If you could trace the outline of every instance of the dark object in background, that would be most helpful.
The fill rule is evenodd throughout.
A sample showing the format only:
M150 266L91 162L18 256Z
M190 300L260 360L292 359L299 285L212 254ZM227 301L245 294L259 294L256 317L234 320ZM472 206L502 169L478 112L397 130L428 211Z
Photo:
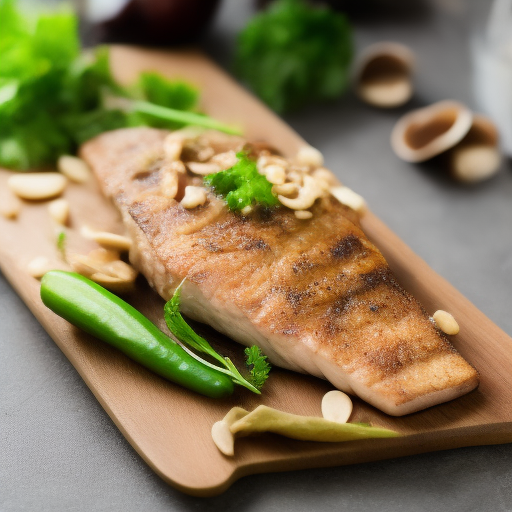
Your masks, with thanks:
M219 0L129 0L119 13L110 19L103 20L86 28L85 38L93 43L104 42L116 42L163 46L191 43L200 38L212 20L219 4Z
M432 14L432 5L426 0L309 0L310 3L318 5L326 5L337 11L341 11L347 15L351 21L356 21L363 24L368 23L376 23L381 24L386 21L408 23L408 24L427 19ZM265 8L275 0L255 0L255 4L257 8Z

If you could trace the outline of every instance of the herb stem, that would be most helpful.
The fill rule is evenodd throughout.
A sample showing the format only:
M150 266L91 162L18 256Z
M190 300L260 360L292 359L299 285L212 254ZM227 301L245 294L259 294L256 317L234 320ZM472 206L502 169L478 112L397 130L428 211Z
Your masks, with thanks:
M152 115L161 119L178 122L190 125L194 125L217 130L234 135L241 135L242 131L237 127L227 125L210 117L199 114L193 112L178 110L154 104L146 101L136 100L131 103L131 110L137 112Z

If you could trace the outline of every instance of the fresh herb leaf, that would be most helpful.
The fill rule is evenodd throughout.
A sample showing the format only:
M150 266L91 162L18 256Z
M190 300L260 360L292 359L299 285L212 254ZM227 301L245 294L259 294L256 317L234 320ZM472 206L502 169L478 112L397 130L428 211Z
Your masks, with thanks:
M230 376L235 384L243 386L257 394L260 394L260 388L243 377L229 358L222 356L216 352L206 340L197 334L186 322L181 315L179 310L180 306L181 283L176 290L172 298L164 305L164 317L167 325L172 334L183 344L191 348L197 352L205 354L211 357L218 362L222 366L214 365L203 359L193 352L187 350L191 355L203 363L216 369ZM263 383L265 379L261 382L261 378L257 381ZM259 362L257 366L262 366Z
M258 96L277 112L283 112L299 108L308 102L333 99L341 95L348 83L349 69L353 52L352 32L349 23L343 14L334 11L327 7L311 6L303 0L277 0L265 11L253 17L243 31L239 34L235 62L235 72L246 81Z
M268 207L277 206L279 203L278 199L272 194L272 185L266 178L258 172L256 162L252 159L244 152L237 153L238 161L234 166L228 169L205 177L204 182L213 189L216 194L224 198L228 206L232 210L240 210L253 204L259 204Z
M262 351L257 345L245 348L244 352L246 356L246 364L250 369L251 378L250 381L256 388L261 389L268 377L271 367L267 360L267 356L263 355Z
M58 234L56 242L57 248L60 253L63 260L66 261L66 247L67 237L66 232L62 231Z

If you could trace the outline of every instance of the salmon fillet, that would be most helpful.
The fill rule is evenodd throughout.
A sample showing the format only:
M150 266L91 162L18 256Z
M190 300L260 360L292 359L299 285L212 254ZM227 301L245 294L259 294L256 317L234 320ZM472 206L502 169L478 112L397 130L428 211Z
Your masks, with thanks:
M283 207L271 210L261 208L248 215L230 212L219 198L209 192L206 204L187 210L179 203L185 184L201 184L203 179L190 173L180 175L180 189L175 199L162 196L161 185L165 164L162 158L162 147L168 132L146 128L134 128L105 133L83 145L81 155L94 171L104 192L117 206L134 241L130 256L131 263L143 273L151 285L167 301L179 283L186 277L181 298L183 314L213 327L243 345L258 345L274 365L327 379L337 388L357 396L390 415L404 415L453 399L470 391L478 385L478 375L475 369L460 356L446 338L434 325L420 304L398 284L382 255L359 228L357 215L329 194L317 200L311 209L313 218L299 221L290 209ZM242 148L244 141L236 137L213 136L210 142L216 153Z

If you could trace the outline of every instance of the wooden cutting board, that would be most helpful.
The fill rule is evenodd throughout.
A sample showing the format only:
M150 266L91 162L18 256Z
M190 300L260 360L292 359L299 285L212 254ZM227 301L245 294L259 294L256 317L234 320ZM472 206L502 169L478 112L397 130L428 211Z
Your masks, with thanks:
M369 211L362 220L364 230L383 252L401 284L421 301L430 314L439 308L452 312L461 326L461 333L453 338L454 345L481 373L481 387L462 398L406 417L393 418L354 398L353 421L362 421L397 430L404 435L400 438L333 443L300 442L270 435L237 440L234 458L223 457L213 444L210 434L212 424L223 417L232 406L238 405L251 410L261 403L293 413L320 416L321 397L332 387L325 381L274 368L261 398L239 388L229 400L217 401L199 396L159 378L104 344L79 331L44 307L39 298L39 282L26 273L26 264L36 256L47 256L56 268L67 268L56 253L55 228L50 221L45 203L25 203L16 222L0 218L0 264L3 272L31 310L72 363L122 433L153 470L172 486L192 495L209 496L221 493L240 477L255 473L349 464L472 445L512 442L512 340L449 284L431 269ZM194 53L164 53L115 46L112 52L114 72L121 80L130 81L142 70L153 69L171 77L181 77L196 83L203 92L203 109L212 116L243 127L248 138L268 140L286 155L293 155L304 140L206 58ZM71 203L71 221L68 229L68 252L85 252L95 246L79 236L79 229L82 225L122 233L123 229L116 211L99 193L95 182L85 186L70 184L64 195ZM162 311L163 302L141 279L136 292L127 299L163 329ZM225 353L241 352L238 346L203 326L208 338L216 341ZM0 202L5 194L9 171L0 171Z

